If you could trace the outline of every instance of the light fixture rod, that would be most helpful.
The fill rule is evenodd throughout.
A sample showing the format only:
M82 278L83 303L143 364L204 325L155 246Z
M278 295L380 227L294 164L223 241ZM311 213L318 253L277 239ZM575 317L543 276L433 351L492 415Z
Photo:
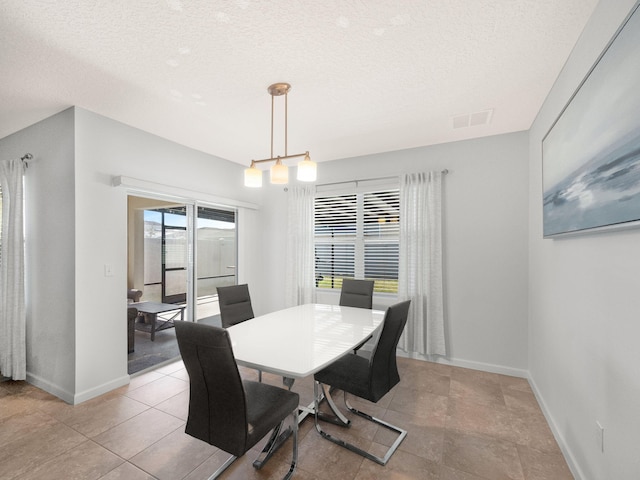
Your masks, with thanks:
M291 158L295 158L307 155L309 155L308 151L304 153L290 155L274 157L258 160L251 160L252 164L277 161L278 159L283 160Z
M288 153L288 93L292 85L283 82L273 84L268 87L268 91L272 98L271 105L270 158L256 160L252 160L249 168L244 170L244 182L247 187L262 187L262 173L256 166L258 163L275 162L270 171L271 184L286 184L288 181L288 167L281 162L284 160L299 157L304 157L304 159L298 163L297 180L305 182L312 182L316 180L317 174L316 163L311 160L308 151L301 153L290 155ZM284 156L274 156L274 147L275 97L285 95L284 114Z

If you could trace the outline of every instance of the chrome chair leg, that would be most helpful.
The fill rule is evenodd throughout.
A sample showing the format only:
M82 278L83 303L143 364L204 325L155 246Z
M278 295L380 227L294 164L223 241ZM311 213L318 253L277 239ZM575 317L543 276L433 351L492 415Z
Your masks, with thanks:
M397 433L398 435L392 446L388 449L384 456L376 456L356 446L329 434L321 429L319 422L318 409L319 403L318 388L319 382L314 382L314 398L316 410L315 421L315 428L322 437L332 442L381 465L386 465L390 458L402 442L407 435L407 431L382 420L360 411L352 407L347 400L347 392L344 393L345 404L351 412L381 426ZM323 389L322 385L320 388Z
M292 460L289 472L285 475L284 480L288 480L292 476L297 464L298 450L298 425L299 421L298 416L298 411L297 409L292 413L293 421L292 426L288 428L281 433L284 421L274 430L258 458L253 463L254 468L259 469L263 466L289 437L293 434L293 447Z
M334 416L328 415L318 411L318 415L321 420L329 422L335 424L339 426L349 426L350 422L339 409L335 403L331 395L331 388L325 389L323 384L318 384L320 385L321 393L326 401Z
M208 479L209 480L214 480L218 478L238 457L237 457L233 455L227 459L224 464L217 469Z

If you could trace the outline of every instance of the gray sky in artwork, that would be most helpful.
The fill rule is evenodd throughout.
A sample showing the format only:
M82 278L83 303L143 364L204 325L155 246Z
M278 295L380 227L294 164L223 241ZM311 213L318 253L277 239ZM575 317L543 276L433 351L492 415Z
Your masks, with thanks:
M543 143L544 175L544 186L545 190L553 186L598 154L640 127L640 48L640 12L636 12L580 89Z

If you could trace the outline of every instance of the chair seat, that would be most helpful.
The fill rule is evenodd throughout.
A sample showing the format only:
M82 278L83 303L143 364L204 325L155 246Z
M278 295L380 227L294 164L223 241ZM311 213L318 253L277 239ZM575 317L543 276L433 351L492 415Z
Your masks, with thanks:
M369 359L363 357L355 354L347 354L315 374L315 379L319 382L347 392L362 398L376 402L370 398L369 378L370 372Z
M298 407L299 403L299 394L267 384L244 380L243 387L246 393L247 411L248 435L249 439L247 443L250 445L256 443L266 435L281 419L285 417Z

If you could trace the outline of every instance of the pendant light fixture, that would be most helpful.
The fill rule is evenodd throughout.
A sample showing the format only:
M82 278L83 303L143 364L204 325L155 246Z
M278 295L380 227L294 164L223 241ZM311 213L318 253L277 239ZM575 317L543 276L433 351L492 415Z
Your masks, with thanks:
M317 174L317 167L315 162L311 161L308 151L304 153L288 155L287 146L287 129L288 93L291 89L291 85L287 83L276 83L268 86L268 92L272 96L271 107L271 157L266 159L258 160L252 160L249 168L245 169L244 174L244 183L246 187L262 187L262 171L256 167L256 164L266 162L276 162L271 166L270 173L270 182L273 184L288 184L288 167L281 161L290 158L305 157L298 164L297 179L306 182L312 182L316 180ZM283 156L274 157L273 152L274 110L274 106L275 96L285 96L285 111L284 138L285 151Z

